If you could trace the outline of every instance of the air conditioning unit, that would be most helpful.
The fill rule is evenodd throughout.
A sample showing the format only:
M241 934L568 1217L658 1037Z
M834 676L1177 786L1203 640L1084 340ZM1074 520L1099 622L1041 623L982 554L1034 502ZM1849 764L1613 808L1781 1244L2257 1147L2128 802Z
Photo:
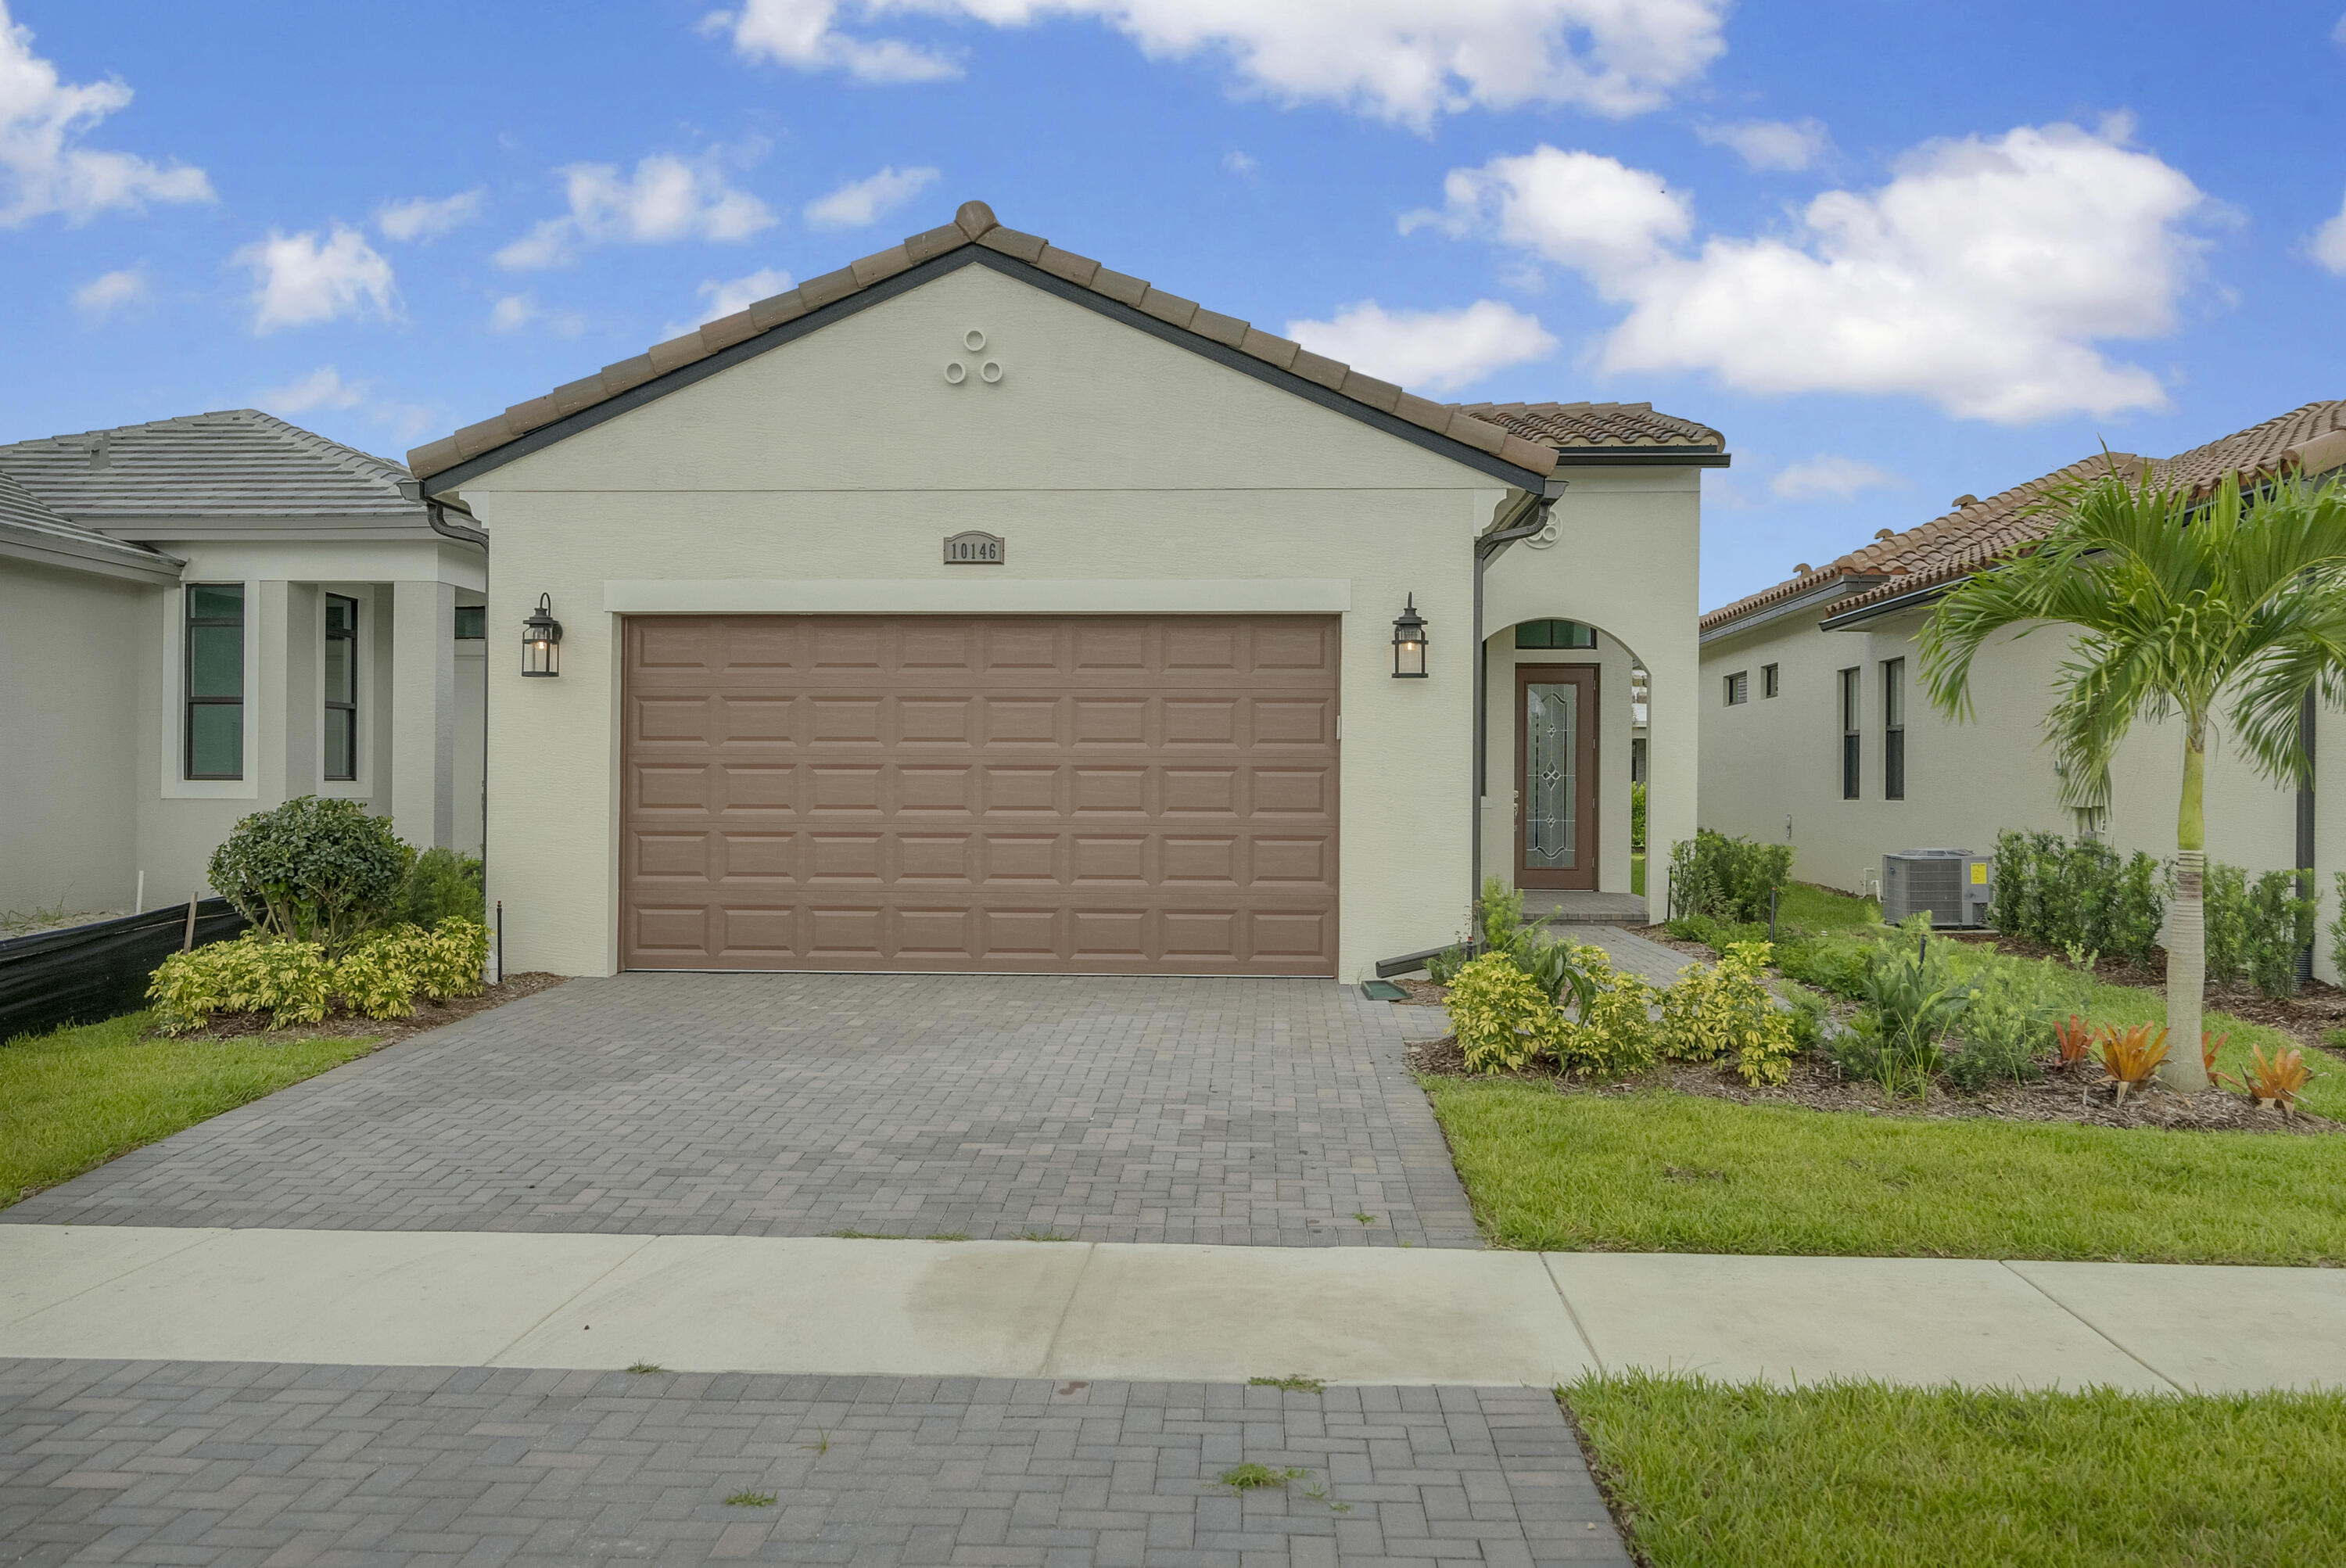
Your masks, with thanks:
M1882 860L1882 899L1884 920L1894 924L1927 911L1935 928L1985 926L1993 888L1991 858L1959 849L1919 849L1886 854Z

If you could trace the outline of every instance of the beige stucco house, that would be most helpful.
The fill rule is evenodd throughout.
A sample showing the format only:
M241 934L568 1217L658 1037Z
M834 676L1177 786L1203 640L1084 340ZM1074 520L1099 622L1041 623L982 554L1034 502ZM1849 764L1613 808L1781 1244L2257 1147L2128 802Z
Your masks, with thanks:
M239 818L302 794L346 796L390 817L409 842L477 851L482 842L484 535L466 519L423 500L406 470L254 411L240 409L0 446L0 911L122 912L204 896L207 860Z
M2166 460L2102 453L1984 500L1964 495L1949 514L1900 534L1885 529L1862 548L1703 616L1701 632L1701 825L1796 847L1795 877L1848 890L1865 889L1887 852L1921 847L1989 850L2003 828L2077 831L2081 825L2063 806L2041 725L2071 639L2053 627L2001 638L1982 653L1971 677L1977 719L1960 725L1939 717L1920 687L1917 636L1936 600L1966 577L2040 535L2035 509L2050 488L2110 467L2208 489L2228 473L2258 480L2313 478L2346 466L2346 402L2316 402ZM2346 865L2346 793L2275 789L2225 746L2219 733L2207 780L2208 853L2258 871L2313 864L2323 871ZM2180 739L2168 725L2137 725L2114 769L2111 806L2093 829L2121 851L2172 855L2181 772ZM2346 720L2314 716L2316 775L2335 778L2346 768Z
M1696 578L1700 469L1727 463L1718 433L1633 406L1436 404L997 222L974 201L946 224L410 453L425 497L474 517L491 537L487 862L512 966L591 975L634 968L1304 974L1357 978L1455 937L1481 870L1567 897L1627 899L1631 665L1649 672L1655 830L1684 836L1696 812ZM562 628L550 678L525 674L524 625L539 607Z

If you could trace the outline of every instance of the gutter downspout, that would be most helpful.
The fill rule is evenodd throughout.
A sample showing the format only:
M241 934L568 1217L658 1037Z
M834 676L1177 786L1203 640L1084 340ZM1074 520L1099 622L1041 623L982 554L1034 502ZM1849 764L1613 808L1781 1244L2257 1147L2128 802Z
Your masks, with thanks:
M1521 521L1525 512L1517 512L1518 521L1492 529L1474 539L1473 630L1474 648L1474 759L1470 822L1470 895L1467 904L1471 927L1482 884L1482 815L1487 786L1487 651L1484 641L1484 574L1487 565L1515 541L1535 535L1546 526L1554 505L1568 486L1568 480L1554 476L1547 478L1543 494L1526 497L1530 521Z

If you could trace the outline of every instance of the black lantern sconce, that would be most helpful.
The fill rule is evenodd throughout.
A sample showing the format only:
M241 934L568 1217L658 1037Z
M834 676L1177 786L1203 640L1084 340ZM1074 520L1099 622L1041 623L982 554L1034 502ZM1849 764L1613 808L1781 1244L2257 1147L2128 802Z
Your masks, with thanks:
M1414 608L1413 593L1402 615L1393 622L1393 678L1427 678L1426 654L1427 642L1426 623Z
M558 646L562 637L562 626L551 615L550 596L542 593L539 606L525 622L523 676L553 677L558 675Z

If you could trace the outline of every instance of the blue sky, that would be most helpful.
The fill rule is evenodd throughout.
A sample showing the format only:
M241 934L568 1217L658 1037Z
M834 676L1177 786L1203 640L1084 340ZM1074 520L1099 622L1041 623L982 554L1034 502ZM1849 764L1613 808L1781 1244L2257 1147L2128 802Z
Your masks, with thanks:
M1989 494L2108 445L2163 456L2346 387L2346 0L2223 5L1902 0L646 0L631 5L246 3L232 6L0 0L0 272L10 305L0 441L251 403L389 455L639 351L708 315L944 220L962 199L983 197L1005 221L1443 398L1644 400L1725 431L1736 467L1707 480L1703 603L1710 606L1942 511L1956 493Z

